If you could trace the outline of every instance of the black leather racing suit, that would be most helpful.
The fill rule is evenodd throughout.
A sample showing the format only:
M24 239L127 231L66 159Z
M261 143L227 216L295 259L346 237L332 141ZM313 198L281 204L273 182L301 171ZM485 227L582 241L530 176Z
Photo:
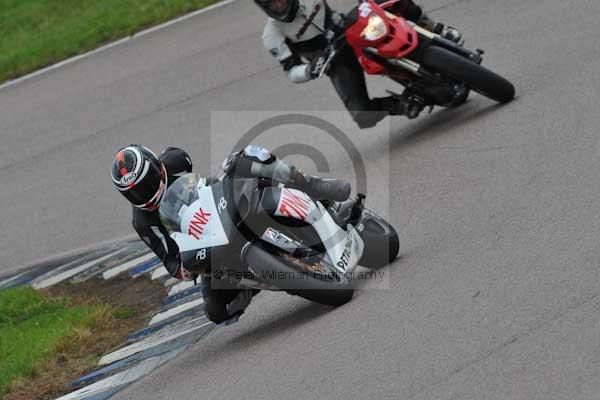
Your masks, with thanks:
M132 225L140 237L146 244L156 255L171 275L175 278L181 265L179 250L176 242L171 238L166 228L161 223L158 210L152 211L147 211L133 207ZM179 149L170 147L161 153L158 157L165 167L167 174L167 186L169 186L181 175L191 172L192 168L191 160Z

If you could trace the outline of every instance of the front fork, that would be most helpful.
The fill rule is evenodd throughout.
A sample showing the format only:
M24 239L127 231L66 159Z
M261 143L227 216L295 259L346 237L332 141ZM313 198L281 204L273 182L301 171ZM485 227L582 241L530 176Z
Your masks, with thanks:
M453 82L427 70L418 62L420 53L428 46L433 45L444 48L471 60L479 65L482 61L483 50L478 49L474 53L455 43L415 25L420 37L420 47L414 55L414 59L388 59L389 64L395 69L410 72L417 79L399 79L391 74L390 78L403 85L406 89L402 95L396 95L420 105L421 109L428 107L430 114L435 105L446 107L454 107L463 103L468 95L469 88L460 82Z
M473 52L452 41L444 38L410 21L407 21L418 34L419 40L419 47L410 58L389 59L378 56L376 48L364 48L363 52L377 61L386 65L390 72L389 77L407 88L401 95L392 92L388 93L418 105L422 109L430 106L430 113L435 105L455 107L454 101L463 97L464 92L468 92L468 88L459 83L451 83L434 73L430 72L419 63L419 54L428 46L436 46L444 48L464 57L478 64L482 63L483 50L478 49ZM406 71L417 78L418 79L406 79ZM398 71L395 77L393 71Z
M407 21L419 35L419 42L423 44L424 40L428 45L433 45L444 48L464 57L478 64L482 63L484 51L480 49L477 49L473 52L456 43L430 31L410 21Z

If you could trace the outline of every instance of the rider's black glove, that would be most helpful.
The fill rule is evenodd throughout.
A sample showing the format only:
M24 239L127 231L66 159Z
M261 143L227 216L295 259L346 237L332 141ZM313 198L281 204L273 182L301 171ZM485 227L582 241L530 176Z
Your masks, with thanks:
M181 265L177 271L175 275L175 278L185 281L194 281L198 278L198 274L188 270Z

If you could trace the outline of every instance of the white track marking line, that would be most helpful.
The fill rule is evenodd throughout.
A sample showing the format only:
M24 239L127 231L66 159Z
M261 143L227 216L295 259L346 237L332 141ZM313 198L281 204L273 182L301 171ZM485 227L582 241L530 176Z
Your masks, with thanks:
M151 277L152 280L155 280L160 278L169 274L169 273L166 268L162 268L160 269L156 269L152 272Z
M55 400L82 400L104 392L113 388L123 386L136 380L150 372L162 364L175 357L185 350L187 346L174 350L159 356L150 358L127 370L102 380L71 393L61 397Z
M124 272L137 266L156 257L154 253L153 252L129 261L116 267L110 269L102 273L104 280L112 278L123 272Z
M17 275L7 279L0 282L0 288L16 280L22 276L29 272L28 270Z
M179 283L172 286L168 294L168 296L172 296L173 295L181 292L187 289L195 286L194 282L192 281L185 281Z
M80 60L127 42L131 40L157 31L207 12L208 12L234 2L235 0L225 0L221 2L184 15L151 28L147 29L128 37L123 38L93 50L49 66L24 76L4 83L0 85L0 91L7 88L26 81L30 79L52 71Z
M31 280L30 284L51 278L51 277L56 276L62 272L70 270L78 265L83 265L88 257L86 256L82 256L76 258L72 261L62 264L56 263L57 266L47 271L42 275L38 276Z
M169 287L177 284L182 281L178 280L180 279L170 277L172 278L167 279L164 283L165 288L166 287Z
M175 334L167 335L151 336L138 342L132 344L102 357L99 362L99 365L106 365L125 358L148 349L152 348L171 341L198 330L213 323L208 321L207 323L181 331Z
M151 321L148 324L149 327L163 321L176 315L194 308L204 303L204 300L201 298L180 305L172 308L166 311L158 313L152 317Z
M123 250L118 250L109 254L94 260L86 263L80 266L63 272L45 279L36 282L31 285L37 289L47 288L48 287L61 282L70 278L82 272L87 270L93 266L117 254Z
M193 327L198 326L200 320L203 324L209 321L206 315L201 316L190 320L185 319L173 322L173 323L161 328L161 329L143 336L139 339L130 341L130 343L135 343L146 338L157 335L169 335L177 332L181 330L187 329Z
M29 270L37 267L42 264L50 264L48 263L56 264L63 260L68 258L72 259L77 258L81 258L80 255L89 253L107 248L111 248L126 242L129 246L133 245L132 240L140 240L138 235L134 233L117 238L96 242L92 245L88 245L76 248L46 257L41 257L27 263L19 265L15 267L11 267L5 272L10 273L16 273L25 270Z

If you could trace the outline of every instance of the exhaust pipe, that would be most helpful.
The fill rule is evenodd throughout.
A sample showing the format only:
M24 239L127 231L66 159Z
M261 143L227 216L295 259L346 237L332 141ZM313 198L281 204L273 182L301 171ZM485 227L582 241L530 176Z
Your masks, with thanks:
M412 73L418 76L423 76L422 70L420 64L417 63L409 59L403 58L398 59L388 58L381 58L386 62L392 65L392 66L399 67ZM363 51L368 54L373 56L380 57L376 48L370 47L366 47Z
M339 288L340 283L330 277L316 273L304 272L295 269L279 257L266 251L259 243L250 243L243 251L242 258L245 264L256 278L255 280L283 290L291 291L298 290L330 290Z

